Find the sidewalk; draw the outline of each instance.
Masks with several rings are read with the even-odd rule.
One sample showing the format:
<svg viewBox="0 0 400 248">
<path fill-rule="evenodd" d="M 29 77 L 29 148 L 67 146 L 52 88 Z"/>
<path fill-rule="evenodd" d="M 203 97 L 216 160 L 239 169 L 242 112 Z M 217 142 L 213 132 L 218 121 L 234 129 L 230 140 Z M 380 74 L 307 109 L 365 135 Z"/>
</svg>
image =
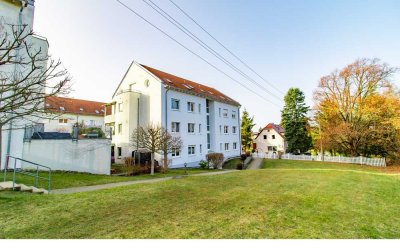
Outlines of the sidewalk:
<svg viewBox="0 0 400 248">
<path fill-rule="evenodd" d="M 153 183 L 157 182 L 166 181 L 174 178 L 172 175 L 171 177 L 148 179 L 132 181 L 113 183 L 104 184 L 100 185 L 94 185 L 90 186 L 78 187 L 62 189 L 56 189 L 51 191 L 50 194 L 70 194 L 75 193 L 92 191 L 111 188 L 122 186 L 133 185 L 138 184 Z M 209 172 L 190 175 L 186 175 L 191 177 L 198 176 L 204 176 L 219 175 L 234 172 L 238 170 L 225 170 L 227 171 L 213 172 Z"/>
<path fill-rule="evenodd" d="M 263 159 L 261 158 L 253 158 L 253 159 L 248 166 L 248 170 L 253 170 L 260 169 L 262 165 Z"/>
</svg>

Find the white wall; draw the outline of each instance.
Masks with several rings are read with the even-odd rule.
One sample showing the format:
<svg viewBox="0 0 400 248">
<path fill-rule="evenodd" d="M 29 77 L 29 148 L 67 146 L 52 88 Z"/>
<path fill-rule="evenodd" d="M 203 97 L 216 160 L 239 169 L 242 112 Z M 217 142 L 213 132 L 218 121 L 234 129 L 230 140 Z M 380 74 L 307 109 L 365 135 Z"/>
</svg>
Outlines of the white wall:
<svg viewBox="0 0 400 248">
<path fill-rule="evenodd" d="M 226 159 L 227 158 L 236 156 L 240 156 L 241 152 L 240 132 L 240 128 L 239 109 L 238 107 L 219 102 L 213 102 L 212 106 L 213 110 L 211 112 L 213 115 L 212 129 L 213 131 L 214 139 L 212 139 L 214 152 L 223 153 Z M 228 109 L 228 116 L 226 117 L 223 116 L 224 109 Z M 228 134 L 224 134 L 224 126 L 228 126 Z M 229 143 L 229 149 L 227 152 L 225 149 L 225 143 Z M 236 114 L 236 118 L 232 118 L 232 113 L 234 110 Z M 236 127 L 236 134 L 233 133 L 232 127 Z M 236 149 L 233 149 L 233 143 L 236 142 Z M 221 109 L 221 116 L 219 113 L 219 109 Z M 220 148 L 222 143 L 222 149 Z"/>
<path fill-rule="evenodd" d="M 29 142 L 24 142 L 23 147 L 23 159 L 37 163 L 49 167 L 53 170 L 84 172 L 95 174 L 99 174 L 110 175 L 111 165 L 111 141 L 104 139 L 93 139 L 91 140 L 80 140 L 76 142 L 69 140 L 32 140 Z"/>
<path fill-rule="evenodd" d="M 18 25 L 20 23 L 28 25 L 28 29 L 33 29 L 34 6 L 29 5 L 20 12 L 21 8 L 19 1 L 14 1 L 13 5 L 9 1 L 0 0 L 0 29 L 9 32 L 11 28 L 6 24 L 14 24 Z M 27 124 L 31 123 L 31 121 L 25 120 L 15 120 L 12 124 L 6 125 L 2 128 L 2 147 L 0 168 L 4 168 L 5 164 L 5 158 L 7 151 L 8 144 L 10 144 L 10 155 L 21 158 L 23 149 L 23 139 L 24 131 L 22 128 Z M 27 38 L 28 43 L 32 45 L 32 49 L 37 50 L 40 48 L 43 55 L 48 55 L 48 43 L 45 38 L 37 36 Z M 7 67 L 3 66 L 2 70 L 7 71 L 11 73 L 18 69 L 13 65 Z M 19 56 L 24 56 L 24 51 L 20 51 Z M 27 118 L 35 122 L 39 119 Z M 11 139 L 9 139 L 9 134 L 11 134 Z"/>
<path fill-rule="evenodd" d="M 256 142 L 257 149 L 259 153 L 274 153 L 270 151 L 268 151 L 268 146 L 275 146 L 277 147 L 277 151 L 285 152 L 285 141 L 283 137 L 273 129 L 267 129 L 262 131 L 254 141 L 255 144 Z M 264 139 L 264 135 L 266 135 L 267 139 Z M 275 139 L 272 138 L 273 134 L 275 137 Z"/>
</svg>

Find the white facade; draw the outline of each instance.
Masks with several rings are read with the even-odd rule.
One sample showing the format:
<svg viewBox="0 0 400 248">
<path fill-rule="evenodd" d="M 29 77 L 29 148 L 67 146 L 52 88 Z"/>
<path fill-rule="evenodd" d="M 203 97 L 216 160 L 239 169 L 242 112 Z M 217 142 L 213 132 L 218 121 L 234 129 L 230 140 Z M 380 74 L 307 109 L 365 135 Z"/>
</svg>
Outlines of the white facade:
<svg viewBox="0 0 400 248">
<path fill-rule="evenodd" d="M 113 127 L 114 133 L 112 140 L 116 162 L 121 162 L 123 157 L 131 156 L 132 151 L 137 149 L 130 145 L 131 135 L 138 125 L 145 125 L 149 123 L 160 124 L 174 135 L 179 135 L 183 142 L 182 150 L 177 154 L 169 154 L 170 167 L 182 167 L 186 162 L 188 166 L 198 166 L 198 162 L 205 159 L 206 154 L 210 152 L 222 152 L 226 158 L 240 155 L 240 142 L 239 107 L 205 98 L 198 94 L 193 94 L 172 87 L 168 87 L 163 82 L 164 78 L 160 79 L 141 65 L 133 62 L 127 72 L 113 96 L 110 114 L 105 117 L 105 125 Z M 228 112 L 227 117 L 222 116 L 224 109 Z M 224 126 L 228 128 L 228 133 L 224 133 Z M 162 156 L 158 155 L 156 159 L 160 160 Z M 209 123 L 207 126 L 207 118 L 209 118 Z M 222 131 L 218 132 L 221 125 Z M 221 116 L 218 115 L 221 108 Z M 231 117 L 234 112 L 234 118 Z"/>
<path fill-rule="evenodd" d="M 279 152 L 285 153 L 286 147 L 285 139 L 284 138 L 283 134 L 278 132 L 276 129 L 272 128 L 268 128 L 266 127 L 257 135 L 253 142 L 254 146 L 253 147 L 256 151 L 257 153 L 268 154 L 273 155 L 271 154 L 276 154 Z"/>
<path fill-rule="evenodd" d="M 55 132 L 68 133 L 72 133 L 74 124 L 77 123 L 83 123 L 87 127 L 96 127 L 101 128 L 104 132 L 104 116 L 100 116 L 76 114 L 62 114 L 55 117 L 51 119 L 47 119 L 43 120 L 44 128 L 44 132 Z"/>
<path fill-rule="evenodd" d="M 33 27 L 34 8 L 33 1 L 22 1 L 0 0 L 0 29 L 1 33 L 10 32 L 10 28 L 7 24 L 21 25 L 26 24 L 28 29 L 32 29 Z M 23 120 L 15 120 L 2 128 L 2 143 L 1 162 L 0 169 L 5 167 L 5 162 L 6 153 L 16 157 L 21 157 L 23 150 L 23 140 L 24 132 L 23 127 L 30 123 L 39 121 L 31 118 L 31 121 Z M 48 43 L 45 38 L 38 36 L 32 36 L 27 38 L 27 42 L 32 45 L 32 49 L 37 50 L 41 49 L 42 55 L 47 55 L 48 51 Z M 12 73 L 18 69 L 18 65 L 5 67 L 3 65 L 1 69 Z M 17 56 L 24 56 L 25 51 L 21 51 Z"/>
</svg>

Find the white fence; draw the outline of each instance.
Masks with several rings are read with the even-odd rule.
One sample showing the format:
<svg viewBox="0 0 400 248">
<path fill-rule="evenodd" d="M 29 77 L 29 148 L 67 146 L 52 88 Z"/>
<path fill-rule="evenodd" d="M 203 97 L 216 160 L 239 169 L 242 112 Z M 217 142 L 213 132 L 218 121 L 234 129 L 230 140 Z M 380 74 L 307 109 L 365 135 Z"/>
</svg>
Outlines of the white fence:
<svg viewBox="0 0 400 248">
<path fill-rule="evenodd" d="M 280 159 L 292 160 L 315 161 L 335 162 L 340 163 L 346 163 L 366 165 L 380 167 L 386 167 L 386 163 L 385 158 L 368 158 L 360 156 L 361 157 L 354 157 L 332 156 L 324 156 L 322 159 L 322 156 L 305 155 L 301 155 L 283 154 Z M 254 157 L 272 159 L 278 159 L 278 155 L 276 154 L 266 154 L 260 153 L 258 154 L 254 153 L 253 156 Z"/>
<path fill-rule="evenodd" d="M 24 142 L 23 151 L 23 159 L 47 166 L 54 170 L 72 171 L 96 174 L 102 174 L 109 175 L 111 168 L 111 141 L 106 139 L 86 139 L 77 141 L 65 140 L 32 140 L 29 142 Z"/>
</svg>

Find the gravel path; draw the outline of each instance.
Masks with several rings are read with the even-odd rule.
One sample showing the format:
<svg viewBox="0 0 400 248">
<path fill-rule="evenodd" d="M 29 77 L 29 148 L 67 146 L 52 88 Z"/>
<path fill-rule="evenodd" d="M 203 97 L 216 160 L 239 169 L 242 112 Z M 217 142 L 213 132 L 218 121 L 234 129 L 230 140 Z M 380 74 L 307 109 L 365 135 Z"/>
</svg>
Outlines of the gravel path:
<svg viewBox="0 0 400 248">
<path fill-rule="evenodd" d="M 253 170 L 260 169 L 262 165 L 263 159 L 261 158 L 253 158 L 251 162 L 250 163 L 247 168 L 250 170 Z"/>
<path fill-rule="evenodd" d="M 113 183 L 104 184 L 100 185 L 87 186 L 70 188 L 62 189 L 56 189 L 51 191 L 50 194 L 70 194 L 75 193 L 92 191 L 111 188 L 122 186 L 139 184 L 150 183 L 165 181 L 175 178 L 181 178 L 186 176 L 181 176 L 175 177 L 171 176 L 171 177 L 148 179 L 132 181 Z M 225 170 L 227 171 L 213 172 L 202 173 L 190 175 L 187 176 L 206 176 L 219 175 L 234 172 L 237 170 Z"/>
</svg>

